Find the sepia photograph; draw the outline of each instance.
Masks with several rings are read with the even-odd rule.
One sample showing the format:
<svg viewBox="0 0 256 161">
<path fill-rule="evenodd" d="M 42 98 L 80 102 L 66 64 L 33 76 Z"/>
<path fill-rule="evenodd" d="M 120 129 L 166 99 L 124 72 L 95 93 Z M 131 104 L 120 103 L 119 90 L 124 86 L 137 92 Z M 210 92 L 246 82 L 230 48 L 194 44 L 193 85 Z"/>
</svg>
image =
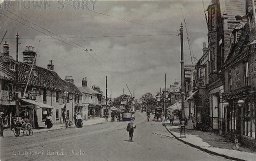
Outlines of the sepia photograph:
<svg viewBox="0 0 256 161">
<path fill-rule="evenodd" d="M 256 0 L 0 0 L 0 161 L 256 161 Z"/>
</svg>

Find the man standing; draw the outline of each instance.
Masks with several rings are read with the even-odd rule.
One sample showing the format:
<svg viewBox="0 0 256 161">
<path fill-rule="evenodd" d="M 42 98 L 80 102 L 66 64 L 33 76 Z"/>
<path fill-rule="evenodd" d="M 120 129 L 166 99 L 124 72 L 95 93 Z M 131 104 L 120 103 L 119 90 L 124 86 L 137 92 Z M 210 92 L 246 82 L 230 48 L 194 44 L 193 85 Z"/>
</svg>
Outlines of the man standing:
<svg viewBox="0 0 256 161">
<path fill-rule="evenodd" d="M 132 119 L 131 122 L 129 122 L 127 126 L 127 130 L 129 134 L 129 141 L 133 141 L 133 136 L 134 130 L 136 127 L 136 126 L 133 121 Z"/>
</svg>

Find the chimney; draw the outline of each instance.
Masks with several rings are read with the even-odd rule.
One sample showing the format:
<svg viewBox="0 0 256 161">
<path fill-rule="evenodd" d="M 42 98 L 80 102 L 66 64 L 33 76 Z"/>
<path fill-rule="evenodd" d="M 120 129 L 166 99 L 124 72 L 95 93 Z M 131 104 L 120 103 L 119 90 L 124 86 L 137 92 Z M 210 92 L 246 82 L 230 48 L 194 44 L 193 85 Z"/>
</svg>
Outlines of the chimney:
<svg viewBox="0 0 256 161">
<path fill-rule="evenodd" d="M 50 60 L 49 64 L 47 65 L 47 69 L 53 71 L 54 71 L 54 66 L 52 62 L 54 61 Z"/>
<path fill-rule="evenodd" d="M 74 84 L 74 78 L 73 80 L 72 76 L 67 76 L 65 77 L 65 81 L 66 81 L 70 83 Z"/>
<path fill-rule="evenodd" d="M 207 42 L 203 42 L 203 54 L 205 54 L 208 50 L 206 43 Z"/>
<path fill-rule="evenodd" d="M 84 77 L 82 80 L 82 87 L 87 87 L 87 77 Z"/>
<path fill-rule="evenodd" d="M 5 43 L 3 45 L 3 51 L 2 55 L 5 56 L 9 56 L 9 45 L 5 40 Z"/>
<path fill-rule="evenodd" d="M 35 66 L 36 64 L 36 52 L 34 52 L 34 47 L 30 46 L 26 46 L 25 52 L 24 50 L 23 53 L 23 62 L 31 65 L 34 63 Z"/>
</svg>

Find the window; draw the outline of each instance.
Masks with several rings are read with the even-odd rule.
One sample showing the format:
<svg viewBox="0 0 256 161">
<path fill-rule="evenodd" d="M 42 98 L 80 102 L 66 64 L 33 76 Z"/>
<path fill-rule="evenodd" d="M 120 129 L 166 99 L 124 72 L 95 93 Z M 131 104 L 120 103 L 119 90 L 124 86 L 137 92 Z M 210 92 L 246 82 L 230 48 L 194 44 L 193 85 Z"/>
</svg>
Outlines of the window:
<svg viewBox="0 0 256 161">
<path fill-rule="evenodd" d="M 67 103 L 69 103 L 70 95 L 68 92 L 67 99 Z"/>
<path fill-rule="evenodd" d="M 59 120 L 59 109 L 56 109 L 56 120 Z"/>
<path fill-rule="evenodd" d="M 43 91 L 43 102 L 46 103 L 47 101 L 47 92 L 45 88 Z"/>
<path fill-rule="evenodd" d="M 59 98 L 60 92 L 58 91 L 56 91 L 56 102 L 59 102 Z"/>
<path fill-rule="evenodd" d="M 47 116 L 48 112 L 46 108 L 42 108 L 42 121 L 45 121 Z"/>
<path fill-rule="evenodd" d="M 231 69 L 228 73 L 228 80 L 229 90 L 232 90 L 232 80 Z"/>
<path fill-rule="evenodd" d="M 245 86 L 248 86 L 250 84 L 248 82 L 249 78 L 248 80 L 249 76 L 249 65 L 247 61 L 245 64 L 245 68 L 244 71 L 245 69 L 244 76 L 244 80 Z"/>
</svg>

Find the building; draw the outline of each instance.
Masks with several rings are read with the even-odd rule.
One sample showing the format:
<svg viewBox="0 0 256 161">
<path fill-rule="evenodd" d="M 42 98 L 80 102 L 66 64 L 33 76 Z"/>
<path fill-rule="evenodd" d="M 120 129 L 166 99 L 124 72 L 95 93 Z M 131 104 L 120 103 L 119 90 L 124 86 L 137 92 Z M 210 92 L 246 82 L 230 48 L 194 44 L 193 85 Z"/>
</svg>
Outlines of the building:
<svg viewBox="0 0 256 161">
<path fill-rule="evenodd" d="M 222 95 L 224 92 L 224 79 L 222 71 L 223 66 L 229 52 L 231 44 L 230 39 L 232 31 L 239 23 L 235 18 L 235 16 L 240 15 L 245 15 L 246 4 L 244 0 L 233 0 L 232 2 L 229 0 L 212 0 L 211 4 L 209 5 L 207 10 L 208 12 L 208 41 L 210 61 L 209 68 L 209 83 L 208 87 L 210 108 L 210 122 L 212 128 L 220 133 L 222 132 L 223 124 L 223 112 L 224 114 L 223 107 L 224 107 L 223 102 Z"/>
<path fill-rule="evenodd" d="M 36 53 L 32 52 L 35 57 L 26 57 L 30 51 L 30 48 L 23 52 L 23 59 L 26 62 L 17 62 L 11 57 L 6 52 L 6 46 L 4 46 L 4 52 L 0 55 L 1 72 L 1 76 L 0 80 L 1 84 L 1 109 L 5 114 L 6 120 L 9 120 L 8 123 L 10 126 L 12 117 L 27 118 L 34 128 L 45 126 L 46 115 L 52 115 L 53 123 L 63 123 L 64 119 L 63 120 L 64 116 L 70 119 L 73 119 L 74 113 L 74 108 L 79 105 L 79 97 L 81 94 L 74 84 L 61 79 L 58 75 L 54 70 L 52 62 L 47 66 L 52 67 L 49 69 L 43 68 L 36 65 Z"/>
<path fill-rule="evenodd" d="M 80 92 L 82 93 L 82 106 L 83 106 L 82 110 L 82 114 L 84 119 L 88 119 L 94 117 L 101 117 L 102 115 L 102 93 L 98 87 L 94 86 L 92 87 L 94 88 L 90 88 L 88 85 L 87 77 L 84 77 L 82 80 L 82 87 L 79 87 Z"/>
<path fill-rule="evenodd" d="M 256 81 L 255 76 L 256 70 L 255 66 L 256 62 L 255 49 L 256 29 L 255 22 L 255 16 L 252 11 L 252 5 L 251 1 L 247 1 L 247 10 L 246 16 L 242 15 L 238 20 L 241 24 L 232 30 L 232 43 L 229 54 L 225 62 L 224 68 L 223 70 L 225 77 L 224 93 L 223 98 L 225 102 L 224 111 L 224 123 L 223 132 L 229 136 L 233 137 L 238 134 L 240 140 L 247 145 L 251 146 L 255 148 L 256 146 L 256 133 L 255 135 L 256 128 L 255 124 L 256 116 L 255 112 L 256 110 Z"/>
<path fill-rule="evenodd" d="M 201 124 L 202 123 L 210 125 L 209 118 L 210 114 L 209 107 L 209 100 L 208 87 L 207 89 L 209 82 L 209 63 L 210 65 L 209 58 L 209 51 L 206 45 L 206 43 L 203 43 L 203 54 L 201 58 L 200 58 L 195 66 L 196 73 L 195 74 L 194 79 L 194 91 L 196 91 L 195 95 L 193 96 L 194 102 L 194 106 L 195 104 L 194 110 L 196 126 L 197 126 L 197 123 Z"/>
</svg>

